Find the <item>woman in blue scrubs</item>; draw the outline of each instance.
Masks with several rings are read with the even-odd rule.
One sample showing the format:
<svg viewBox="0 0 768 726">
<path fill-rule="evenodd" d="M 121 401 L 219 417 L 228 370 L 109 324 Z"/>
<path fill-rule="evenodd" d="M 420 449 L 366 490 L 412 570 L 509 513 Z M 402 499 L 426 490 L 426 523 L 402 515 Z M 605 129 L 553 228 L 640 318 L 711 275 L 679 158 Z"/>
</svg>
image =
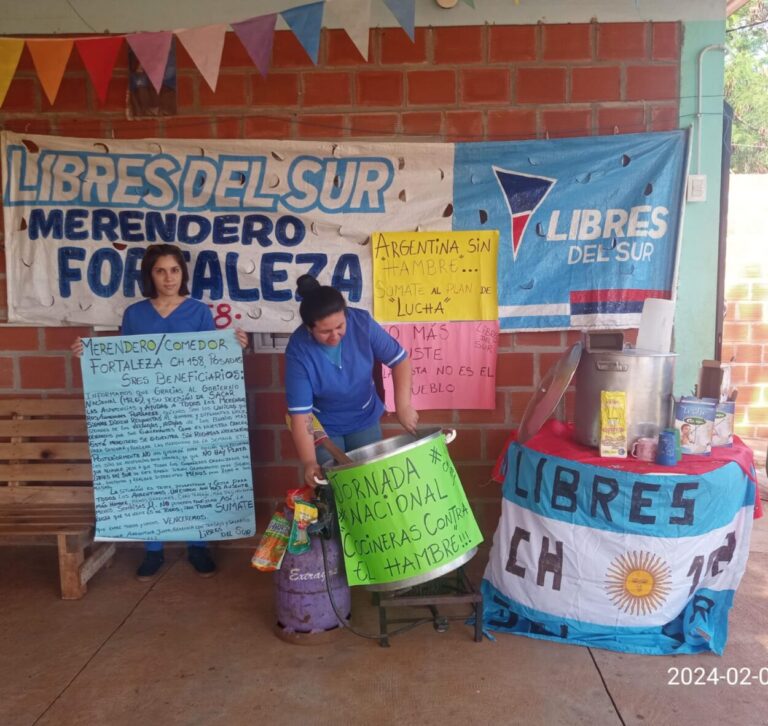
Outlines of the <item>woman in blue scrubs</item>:
<svg viewBox="0 0 768 726">
<path fill-rule="evenodd" d="M 211 312 L 207 305 L 190 297 L 188 288 L 189 276 L 187 265 L 180 249 L 172 244 L 152 244 L 147 247 L 141 265 L 142 288 L 145 299 L 129 306 L 124 312 L 121 327 L 121 335 L 200 332 L 217 330 Z M 140 581 L 150 581 L 161 568 L 164 562 L 163 542 L 145 542 L 145 558 L 135 574 Z M 188 542 L 188 559 L 196 572 L 204 578 L 215 575 L 216 567 L 205 542 Z M 246 333 L 236 329 L 235 334 L 240 345 L 245 348 L 248 342 Z M 71 348 L 78 357 L 82 352 L 82 342 L 78 338 Z"/>
<path fill-rule="evenodd" d="M 381 440 L 380 419 L 385 407 L 377 393 L 373 379 L 373 365 L 376 360 L 392 369 L 396 413 L 399 423 L 410 433 L 415 434 L 419 415 L 411 404 L 411 367 L 405 350 L 366 311 L 348 307 L 340 292 L 329 286 L 322 286 L 311 275 L 303 275 L 297 281 L 297 291 L 302 298 L 300 313 L 303 323 L 291 336 L 286 351 L 286 393 L 293 440 L 303 467 L 305 484 L 315 486 L 315 477 L 322 477 L 320 462 L 317 457 L 312 429 L 312 415 L 316 416 L 331 440 L 344 452 Z"/>
</svg>

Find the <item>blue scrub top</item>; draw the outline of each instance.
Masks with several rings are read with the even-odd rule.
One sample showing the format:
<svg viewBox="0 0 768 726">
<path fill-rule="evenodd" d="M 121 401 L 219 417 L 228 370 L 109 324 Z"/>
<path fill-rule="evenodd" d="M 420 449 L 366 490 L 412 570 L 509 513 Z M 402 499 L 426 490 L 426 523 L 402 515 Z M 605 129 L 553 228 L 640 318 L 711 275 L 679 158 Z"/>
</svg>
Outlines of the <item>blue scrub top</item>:
<svg viewBox="0 0 768 726">
<path fill-rule="evenodd" d="M 372 376 L 374 361 L 378 361 L 391 368 L 406 359 L 407 353 L 365 310 L 346 308 L 346 332 L 342 340 L 340 365 L 335 365 L 303 324 L 293 332 L 286 349 L 286 392 L 289 414 L 300 414 L 314 412 L 328 435 L 347 435 L 367 428 L 377 423 L 385 408 L 376 391 Z"/>
<path fill-rule="evenodd" d="M 210 310 L 203 302 L 187 297 L 182 303 L 165 318 L 158 314 L 148 298 L 131 305 L 124 311 L 121 329 L 121 335 L 195 332 L 212 331 L 217 330 Z"/>
</svg>

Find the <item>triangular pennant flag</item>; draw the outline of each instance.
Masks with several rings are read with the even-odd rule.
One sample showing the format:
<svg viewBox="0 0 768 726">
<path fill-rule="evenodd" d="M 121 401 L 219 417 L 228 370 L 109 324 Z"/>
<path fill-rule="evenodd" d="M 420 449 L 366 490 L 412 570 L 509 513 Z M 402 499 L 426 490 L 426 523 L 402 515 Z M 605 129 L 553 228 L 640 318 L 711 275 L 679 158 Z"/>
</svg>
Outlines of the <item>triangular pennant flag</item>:
<svg viewBox="0 0 768 726">
<path fill-rule="evenodd" d="M 313 62 L 317 65 L 324 3 L 317 2 L 282 11 L 280 13 Z"/>
<path fill-rule="evenodd" d="M 104 104 L 109 84 L 116 61 L 124 40 L 123 36 L 103 36 L 101 37 L 75 39 L 75 45 L 93 84 L 99 102 Z"/>
<path fill-rule="evenodd" d="M 0 107 L 3 104 L 9 87 L 15 73 L 24 45 L 24 41 L 20 39 L 9 38 L 5 39 L 0 39 Z"/>
<path fill-rule="evenodd" d="M 130 34 L 125 37 L 127 41 L 157 93 L 160 93 L 167 64 L 173 35 L 170 31 L 159 31 Z"/>
<path fill-rule="evenodd" d="M 26 44 L 30 51 L 37 74 L 46 95 L 51 105 L 54 104 L 73 45 L 73 39 L 27 39 Z"/>
<path fill-rule="evenodd" d="M 220 67 L 227 26 L 223 24 L 218 24 L 176 31 L 176 35 L 193 61 L 211 90 L 215 93 Z"/>
<path fill-rule="evenodd" d="M 384 0 L 385 4 L 396 18 L 398 22 L 408 35 L 413 42 L 415 38 L 415 0 Z"/>
<path fill-rule="evenodd" d="M 233 30 L 241 42 L 262 76 L 266 76 L 269 68 L 276 24 L 277 13 L 252 18 L 247 20 L 230 24 Z"/>
<path fill-rule="evenodd" d="M 368 58 L 371 0 L 326 0 L 326 9 L 327 17 L 332 18 L 344 29 L 365 60 Z"/>
</svg>

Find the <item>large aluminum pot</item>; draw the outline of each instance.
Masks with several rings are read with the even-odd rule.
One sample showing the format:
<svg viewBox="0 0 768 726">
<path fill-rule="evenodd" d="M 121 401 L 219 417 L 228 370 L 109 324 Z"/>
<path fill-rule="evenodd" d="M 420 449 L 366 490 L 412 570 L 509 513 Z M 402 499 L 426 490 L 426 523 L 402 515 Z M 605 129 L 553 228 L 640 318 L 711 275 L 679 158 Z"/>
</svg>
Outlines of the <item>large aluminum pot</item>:
<svg viewBox="0 0 768 726">
<path fill-rule="evenodd" d="M 669 425 L 674 379 L 675 354 L 626 349 L 621 351 L 611 350 L 601 350 L 583 351 L 575 376 L 576 397 L 575 408 L 575 437 L 579 443 L 590 446 L 600 446 L 600 419 L 601 391 L 625 391 L 627 395 L 627 440 L 630 447 L 636 439 L 646 436 L 655 436 Z"/>
<path fill-rule="evenodd" d="M 325 468 L 334 496 L 349 585 L 362 585 L 371 590 L 394 590 L 411 587 L 435 579 L 463 565 L 475 554 L 482 537 L 446 446 L 455 436 L 455 431 L 446 435 L 438 428 L 413 436 L 405 433 L 346 453 L 353 462 Z"/>
</svg>

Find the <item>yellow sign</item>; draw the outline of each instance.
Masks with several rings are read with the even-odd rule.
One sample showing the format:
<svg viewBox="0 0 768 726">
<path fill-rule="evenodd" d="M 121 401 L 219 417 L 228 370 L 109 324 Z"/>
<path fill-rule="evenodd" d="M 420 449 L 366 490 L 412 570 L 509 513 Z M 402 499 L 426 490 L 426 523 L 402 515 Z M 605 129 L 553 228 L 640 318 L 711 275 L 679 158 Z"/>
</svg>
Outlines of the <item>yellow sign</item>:
<svg viewBox="0 0 768 726">
<path fill-rule="evenodd" d="M 372 247 L 374 291 L 374 317 L 381 322 L 491 320 L 498 319 L 497 286 L 497 268 L 498 230 L 483 231 L 395 232 L 374 232 L 371 237 Z"/>
</svg>

